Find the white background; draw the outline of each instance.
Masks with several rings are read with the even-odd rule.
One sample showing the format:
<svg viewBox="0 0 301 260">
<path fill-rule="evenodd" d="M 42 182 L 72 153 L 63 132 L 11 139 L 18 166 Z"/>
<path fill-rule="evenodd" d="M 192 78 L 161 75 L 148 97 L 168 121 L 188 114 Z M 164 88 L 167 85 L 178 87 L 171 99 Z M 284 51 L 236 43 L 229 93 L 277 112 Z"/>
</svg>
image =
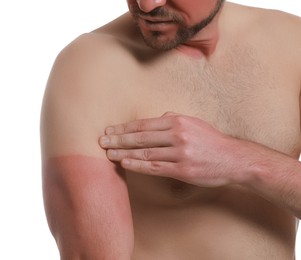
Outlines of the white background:
<svg viewBox="0 0 301 260">
<path fill-rule="evenodd" d="M 80 34 L 90 31 L 115 18 L 127 10 L 126 0 L 112 0 L 108 1 L 100 0 L 53 0 L 49 1 L 27 0 L 10 0 L 0 2 L 0 125 L 0 242 L 0 259 L 58 260 L 59 258 L 55 243 L 49 232 L 44 214 L 41 193 L 40 160 L 39 153 L 39 116 L 43 92 L 50 69 L 57 54 L 63 47 Z M 236 0 L 235 2 L 257 6 L 281 9 L 301 16 L 301 9 L 297 1 L 277 0 Z M 301 260 L 301 237 L 297 242 L 297 248 L 298 260 Z"/>
</svg>

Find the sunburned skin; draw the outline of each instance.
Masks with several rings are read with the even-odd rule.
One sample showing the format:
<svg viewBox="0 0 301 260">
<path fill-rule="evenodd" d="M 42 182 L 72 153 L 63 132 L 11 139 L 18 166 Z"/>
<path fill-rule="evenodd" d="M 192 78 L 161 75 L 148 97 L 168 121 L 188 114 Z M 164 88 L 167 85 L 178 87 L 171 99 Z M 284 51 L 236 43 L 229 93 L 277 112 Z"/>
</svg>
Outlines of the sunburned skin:
<svg viewBox="0 0 301 260">
<path fill-rule="evenodd" d="M 189 50 L 200 48 L 201 54 L 215 45 L 211 42 L 216 34 L 220 38 L 213 54 L 199 60 L 188 57 L 176 50 L 161 52 L 146 46 L 129 13 L 98 29 L 77 39 L 60 54 L 52 70 L 45 97 L 42 121 L 42 154 L 44 165 L 44 193 L 46 212 L 52 232 L 59 246 L 62 260 L 78 259 L 139 260 L 184 260 L 188 259 L 229 260 L 253 259 L 278 260 L 294 259 L 294 252 L 297 218 L 301 219 L 301 167 L 296 159 L 300 153 L 300 53 L 301 35 L 299 31 L 301 21 L 280 13 L 248 8 L 226 2 L 216 27 L 207 27 L 191 41 L 185 42 Z M 135 145 L 127 146 L 119 132 L 116 149 L 123 150 L 114 158 L 106 146 L 108 158 L 116 162 L 140 155 L 140 163 L 123 165 L 126 172 L 109 161 L 97 141 L 107 127 L 122 124 L 124 131 L 132 121 L 139 121 L 137 135 L 129 134 Z M 166 0 L 166 10 L 185 19 L 188 26 L 197 23 L 208 16 L 217 0 Z M 156 128 L 143 130 L 149 119 L 156 119 L 160 128 L 167 122 L 162 116 L 168 111 L 179 114 L 178 119 L 165 131 Z M 152 171 L 141 169 L 141 161 L 148 165 L 151 157 L 156 161 L 176 163 L 174 170 Z M 158 47 L 169 41 L 176 32 L 173 28 L 152 43 Z M 149 22 L 148 30 L 158 25 L 157 21 Z M 210 131 L 205 122 L 221 133 Z M 156 1 L 140 0 L 141 5 Z M 169 141 L 168 147 L 157 140 Z M 145 34 L 153 41 L 155 35 Z M 217 186 L 205 184 L 214 181 Z M 153 140 L 157 145 L 149 145 Z"/>
<path fill-rule="evenodd" d="M 58 244 L 59 248 L 67 248 L 81 246 L 85 252 L 98 250 L 104 252 L 114 248 L 114 252 L 107 252 L 108 255 L 117 256 L 127 254 L 131 247 L 124 243 L 120 243 L 120 241 L 127 241 L 131 244 L 132 230 L 132 220 L 127 191 L 126 185 L 123 178 L 123 175 L 117 167 L 106 159 L 92 157 L 80 155 L 70 155 L 66 156 L 53 157 L 47 160 L 43 168 L 43 181 L 45 206 L 50 228 Z M 106 236 L 115 237 L 114 241 L 106 241 Z"/>
<path fill-rule="evenodd" d="M 163 50 L 170 50 L 176 48 L 191 57 L 200 58 L 203 56 L 208 56 L 214 52 L 218 38 L 218 17 L 224 2 L 223 0 L 215 1 L 187 1 L 183 2 L 179 1 L 174 1 L 171 5 L 165 1 L 149 2 L 151 1 L 134 1 L 128 0 L 129 9 L 135 20 L 146 43 L 154 49 Z"/>
<path fill-rule="evenodd" d="M 217 19 L 220 15 L 220 13 L 218 13 L 216 18 L 213 21 L 204 28 L 201 31 L 202 36 L 200 37 L 196 36 L 196 37 L 191 39 L 187 42 L 184 44 L 179 45 L 176 49 L 185 55 L 192 58 L 196 59 L 207 58 L 215 52 L 218 42 L 220 36 L 219 33 L 218 19 Z M 185 6 L 191 9 L 192 10 L 195 8 L 199 8 L 194 6 L 195 5 L 194 1 L 193 3 L 188 2 L 187 4 L 185 1 Z M 213 8 L 211 7 L 212 1 L 211 3 L 207 3 L 206 8 Z"/>
<path fill-rule="evenodd" d="M 209 57 L 214 51 L 216 47 L 217 41 L 217 39 L 213 39 L 213 42 L 210 42 L 209 40 L 208 44 L 204 43 L 202 47 L 203 48 L 195 48 L 192 46 L 182 45 L 176 48 L 177 51 L 188 57 L 195 59 L 200 59 L 205 57 Z"/>
</svg>

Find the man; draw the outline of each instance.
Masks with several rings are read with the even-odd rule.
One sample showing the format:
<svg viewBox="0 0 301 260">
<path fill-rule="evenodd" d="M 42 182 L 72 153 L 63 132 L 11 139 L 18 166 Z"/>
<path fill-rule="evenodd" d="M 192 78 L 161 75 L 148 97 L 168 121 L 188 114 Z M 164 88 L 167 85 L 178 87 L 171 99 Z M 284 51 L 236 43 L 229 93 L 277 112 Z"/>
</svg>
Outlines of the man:
<svg viewBox="0 0 301 260">
<path fill-rule="evenodd" d="M 57 242 L 62 259 L 209 259 L 294 259 L 294 249 L 297 221 L 301 216 L 301 166 L 298 160 L 300 152 L 301 19 L 281 12 L 241 6 L 220 0 L 127 0 L 130 12 L 91 33 L 79 37 L 62 51 L 55 62 L 46 89 L 42 113 L 41 134 L 45 207 L 51 231 Z"/>
</svg>

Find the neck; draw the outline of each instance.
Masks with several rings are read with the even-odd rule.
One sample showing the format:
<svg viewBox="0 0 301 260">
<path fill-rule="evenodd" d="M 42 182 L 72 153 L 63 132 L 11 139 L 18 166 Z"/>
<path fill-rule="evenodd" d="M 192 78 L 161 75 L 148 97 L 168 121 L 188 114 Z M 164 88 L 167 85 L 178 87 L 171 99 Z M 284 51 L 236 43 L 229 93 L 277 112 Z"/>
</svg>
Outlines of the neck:
<svg viewBox="0 0 301 260">
<path fill-rule="evenodd" d="M 197 34 L 192 38 L 183 44 L 177 47 L 176 50 L 177 50 L 191 57 L 196 58 L 209 57 L 215 52 L 219 39 L 219 19 L 220 13 L 219 13 L 210 24 L 203 29 Z"/>
</svg>

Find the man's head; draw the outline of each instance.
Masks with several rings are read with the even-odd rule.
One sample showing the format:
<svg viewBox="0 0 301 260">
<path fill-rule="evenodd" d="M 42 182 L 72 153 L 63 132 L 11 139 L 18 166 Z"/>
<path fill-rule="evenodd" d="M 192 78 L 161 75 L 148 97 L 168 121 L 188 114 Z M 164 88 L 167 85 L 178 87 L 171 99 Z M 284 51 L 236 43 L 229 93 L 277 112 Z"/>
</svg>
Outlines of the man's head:
<svg viewBox="0 0 301 260">
<path fill-rule="evenodd" d="M 225 0 L 144 0 L 127 0 L 129 7 L 129 9 L 133 16 L 147 45 L 155 49 L 162 50 L 169 50 L 183 44 L 193 37 L 210 23 L 219 12 L 222 7 Z"/>
</svg>

